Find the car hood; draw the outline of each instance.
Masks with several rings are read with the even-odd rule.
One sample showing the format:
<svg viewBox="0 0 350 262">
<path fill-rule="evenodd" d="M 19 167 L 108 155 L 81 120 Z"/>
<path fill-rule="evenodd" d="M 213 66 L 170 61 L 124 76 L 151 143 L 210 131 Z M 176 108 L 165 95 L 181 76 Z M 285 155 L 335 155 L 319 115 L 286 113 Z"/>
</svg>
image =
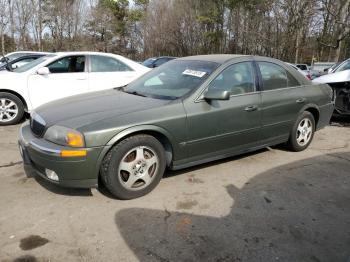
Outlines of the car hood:
<svg viewBox="0 0 350 262">
<path fill-rule="evenodd" d="M 328 74 L 314 79 L 313 82 L 316 83 L 326 83 L 324 84 L 337 83 L 346 82 L 350 81 L 350 70 L 344 70 L 346 71 L 337 72 Z"/>
<path fill-rule="evenodd" d="M 153 108 L 160 107 L 170 102 L 167 100 L 162 100 L 139 96 L 130 94 L 112 89 L 110 90 L 103 91 L 74 96 L 58 100 L 44 105 L 36 109 L 35 112 L 43 118 L 47 126 L 57 125 L 62 125 L 67 127 L 76 128 L 108 118 Z"/>
</svg>

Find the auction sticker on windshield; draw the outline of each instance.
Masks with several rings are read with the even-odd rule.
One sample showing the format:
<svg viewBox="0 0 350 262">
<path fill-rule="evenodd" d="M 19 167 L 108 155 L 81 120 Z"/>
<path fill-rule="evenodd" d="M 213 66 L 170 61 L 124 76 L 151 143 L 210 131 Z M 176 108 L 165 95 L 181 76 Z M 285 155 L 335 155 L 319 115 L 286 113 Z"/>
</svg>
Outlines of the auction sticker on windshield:
<svg viewBox="0 0 350 262">
<path fill-rule="evenodd" d="M 202 78 L 206 73 L 206 72 L 199 71 L 188 69 L 187 69 L 181 74 L 186 75 Z"/>
</svg>

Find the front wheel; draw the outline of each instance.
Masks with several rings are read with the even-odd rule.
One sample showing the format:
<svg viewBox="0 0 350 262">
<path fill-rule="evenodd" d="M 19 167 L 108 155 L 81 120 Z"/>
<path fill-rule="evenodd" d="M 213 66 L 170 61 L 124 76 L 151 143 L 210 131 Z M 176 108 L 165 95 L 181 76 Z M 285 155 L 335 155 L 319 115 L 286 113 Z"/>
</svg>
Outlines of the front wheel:
<svg viewBox="0 0 350 262">
<path fill-rule="evenodd" d="M 299 152 L 304 150 L 309 146 L 312 141 L 314 135 L 315 129 L 315 121 L 313 116 L 310 112 L 304 111 L 298 118 L 296 122 L 293 127 L 288 143 L 288 147 L 293 151 Z"/>
<path fill-rule="evenodd" d="M 19 123 L 22 118 L 23 118 L 24 112 L 24 106 L 21 100 L 16 96 L 12 94 L 4 92 L 0 92 L 0 126 L 1 126 L 11 125 Z"/>
<path fill-rule="evenodd" d="M 114 147 L 111 150 L 104 159 L 101 168 L 102 181 L 110 192 L 116 197 L 120 199 L 131 199 L 140 197 L 152 191 L 159 183 L 163 175 L 166 165 L 165 155 L 163 146 L 157 139 L 152 136 L 146 135 L 137 135 L 128 138 L 122 141 Z"/>
</svg>

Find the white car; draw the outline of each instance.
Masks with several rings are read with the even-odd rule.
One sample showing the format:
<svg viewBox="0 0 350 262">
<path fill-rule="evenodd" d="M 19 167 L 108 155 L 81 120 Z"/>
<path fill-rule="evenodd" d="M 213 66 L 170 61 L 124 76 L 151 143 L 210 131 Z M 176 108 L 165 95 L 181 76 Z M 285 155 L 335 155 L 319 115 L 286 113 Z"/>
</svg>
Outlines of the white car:
<svg viewBox="0 0 350 262">
<path fill-rule="evenodd" d="M 124 86 L 150 70 L 146 67 L 121 56 L 112 54 L 92 52 L 65 52 L 47 55 L 10 72 L 6 71 L 0 74 L 0 125 L 9 125 L 17 123 L 21 120 L 25 112 L 30 112 L 34 109 L 44 104 L 52 101 L 70 96 L 96 91 Z"/>
<path fill-rule="evenodd" d="M 292 67 L 296 70 L 306 78 L 309 80 L 311 80 L 311 78 L 310 74 L 307 70 L 303 70 L 298 67 L 296 67 L 298 66 L 293 64 L 286 62 L 285 63 Z"/>
<path fill-rule="evenodd" d="M 318 84 L 320 83 L 324 84 L 328 84 L 334 90 L 334 94 L 336 98 L 335 103 L 335 114 L 347 116 L 350 116 L 350 63 L 342 63 L 342 65 L 340 66 L 331 73 L 324 75 L 314 79 L 313 82 Z"/>
<path fill-rule="evenodd" d="M 0 66 L 1 66 L 7 63 L 5 61 L 10 62 L 14 60 L 24 56 L 37 55 L 47 55 L 51 53 L 45 52 L 27 51 L 17 51 L 15 52 L 9 53 L 3 56 L 0 55 Z"/>
</svg>

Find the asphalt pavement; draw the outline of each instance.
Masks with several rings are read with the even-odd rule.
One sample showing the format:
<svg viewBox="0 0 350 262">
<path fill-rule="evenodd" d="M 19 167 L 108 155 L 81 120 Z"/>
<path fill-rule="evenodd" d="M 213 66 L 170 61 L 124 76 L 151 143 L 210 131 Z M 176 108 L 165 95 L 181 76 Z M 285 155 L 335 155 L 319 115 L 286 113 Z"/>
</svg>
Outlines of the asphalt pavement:
<svg viewBox="0 0 350 262">
<path fill-rule="evenodd" d="M 350 121 L 336 120 L 333 124 L 318 132 L 307 151 L 296 153 L 287 151 L 284 147 L 279 146 L 175 172 L 168 172 L 156 189 L 150 194 L 141 198 L 129 201 L 116 200 L 104 189 L 65 189 L 47 183 L 29 172 L 25 173 L 17 144 L 18 126 L 0 128 L 0 261 L 231 261 L 350 261 Z"/>
</svg>

